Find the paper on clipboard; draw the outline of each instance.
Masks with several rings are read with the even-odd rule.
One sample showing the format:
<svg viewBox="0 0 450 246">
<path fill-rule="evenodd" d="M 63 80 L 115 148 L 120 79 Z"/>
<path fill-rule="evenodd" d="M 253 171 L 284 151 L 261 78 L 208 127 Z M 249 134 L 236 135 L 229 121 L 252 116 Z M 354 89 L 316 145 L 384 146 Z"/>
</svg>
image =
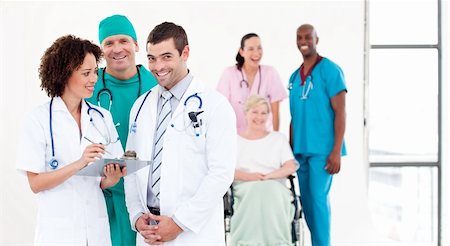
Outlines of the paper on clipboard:
<svg viewBox="0 0 450 246">
<path fill-rule="evenodd" d="M 90 164 L 76 173 L 76 175 L 81 176 L 92 176 L 99 177 L 104 176 L 104 174 L 103 169 L 105 165 L 110 164 L 119 164 L 121 168 L 122 167 L 127 167 L 127 175 L 135 172 L 149 165 L 151 165 L 151 161 L 136 160 L 114 159 L 100 159 Z"/>
</svg>

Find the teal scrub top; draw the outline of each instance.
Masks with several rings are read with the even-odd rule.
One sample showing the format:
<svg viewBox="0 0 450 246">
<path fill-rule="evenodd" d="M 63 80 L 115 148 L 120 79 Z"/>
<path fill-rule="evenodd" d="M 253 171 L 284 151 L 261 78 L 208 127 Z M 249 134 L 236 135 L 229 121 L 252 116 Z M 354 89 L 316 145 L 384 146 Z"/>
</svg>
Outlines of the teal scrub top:
<svg viewBox="0 0 450 246">
<path fill-rule="evenodd" d="M 106 73 L 105 76 L 105 85 L 112 93 L 113 99 L 110 111 L 119 136 L 124 150 L 125 150 L 126 143 L 129 130 L 129 114 L 132 106 L 138 97 L 139 85 L 139 76 L 137 74 L 128 80 L 119 80 Z M 103 78 L 104 69 L 99 69 L 98 78 L 93 95 L 93 96 L 87 100 L 95 105 L 98 105 L 108 110 L 110 102 L 110 98 L 108 94 L 102 93 L 99 97 L 99 102 L 97 99 L 98 93 L 103 87 L 102 76 Z M 139 66 L 139 70 L 142 82 L 141 94 L 139 96 L 145 93 L 157 84 L 157 81 L 151 73 L 145 68 L 143 66 Z"/>
<path fill-rule="evenodd" d="M 294 154 L 309 155 L 329 155 L 333 149 L 334 141 L 334 111 L 331 104 L 331 98 L 335 96 L 343 90 L 347 91 L 343 71 L 339 66 L 330 60 L 324 57 L 313 69 L 310 76 L 307 77 L 304 85 L 301 85 L 300 67 L 290 76 L 289 83 L 289 92 L 292 132 L 292 145 Z M 346 155 L 345 141 L 342 147 L 341 155 Z M 306 99 L 302 99 L 308 90 L 308 86 L 310 88 L 307 94 Z"/>
</svg>

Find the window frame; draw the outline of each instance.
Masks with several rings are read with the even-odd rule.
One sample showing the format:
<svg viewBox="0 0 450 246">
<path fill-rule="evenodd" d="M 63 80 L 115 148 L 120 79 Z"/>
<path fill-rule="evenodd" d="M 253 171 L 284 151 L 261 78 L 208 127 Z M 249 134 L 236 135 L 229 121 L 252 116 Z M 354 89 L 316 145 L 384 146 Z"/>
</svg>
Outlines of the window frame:
<svg viewBox="0 0 450 246">
<path fill-rule="evenodd" d="M 371 44 L 369 37 L 370 31 L 369 29 L 370 13 L 369 9 L 371 0 L 365 0 L 365 21 L 364 25 L 365 33 L 364 41 L 365 43 L 364 47 L 365 51 L 364 56 L 364 100 L 363 104 L 364 116 L 364 157 L 369 168 L 390 167 L 437 167 L 437 245 L 441 246 L 442 236 L 442 159 L 443 147 L 442 143 L 443 133 L 442 128 L 443 122 L 442 111 L 443 107 L 442 90 L 442 75 L 443 77 L 442 65 L 442 0 L 437 0 L 437 44 Z M 369 101 L 369 57 L 371 49 L 437 49 L 437 64 L 438 68 L 437 75 L 437 96 L 437 118 L 437 132 L 438 136 L 437 155 L 437 162 L 370 162 L 369 155 L 369 144 L 370 130 L 367 123 L 370 119 L 369 109 L 368 105 Z"/>
</svg>

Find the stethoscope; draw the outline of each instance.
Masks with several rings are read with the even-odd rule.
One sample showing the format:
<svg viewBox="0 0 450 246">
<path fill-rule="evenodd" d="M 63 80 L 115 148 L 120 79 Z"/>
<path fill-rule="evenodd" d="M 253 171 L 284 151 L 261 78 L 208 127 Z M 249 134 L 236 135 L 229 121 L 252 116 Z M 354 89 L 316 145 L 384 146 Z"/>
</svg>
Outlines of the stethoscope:
<svg viewBox="0 0 450 246">
<path fill-rule="evenodd" d="M 313 81 L 313 77 L 312 74 L 311 74 L 307 76 L 304 83 L 301 82 L 302 92 L 301 99 L 304 100 L 308 99 L 308 97 L 310 90 L 314 88 L 312 81 Z M 298 72 L 295 72 L 295 74 L 293 78 L 289 81 L 288 90 L 292 90 L 293 86 L 293 81 L 295 81 L 298 76 L 300 70 L 299 68 Z"/>
<path fill-rule="evenodd" d="M 202 121 L 198 119 L 198 115 L 204 112 L 205 111 L 201 111 L 202 107 L 203 104 L 202 99 L 198 94 L 199 93 L 194 93 L 186 98 L 183 104 L 183 105 L 186 109 L 188 102 L 196 99 L 198 101 L 198 105 L 196 111 L 192 111 L 188 113 L 188 116 L 191 121 L 191 123 L 193 127 L 195 135 L 198 136 L 200 135 L 200 128 L 202 124 Z M 132 124 L 130 128 L 130 133 L 136 133 L 137 129 L 137 120 L 139 116 L 141 110 L 147 98 L 151 92 L 151 90 L 146 93 L 146 94 L 139 108 Z M 174 124 L 169 125 L 175 129 L 181 131 L 186 130 L 189 125 L 182 129 L 178 129 Z"/>
<path fill-rule="evenodd" d="M 98 106 L 101 106 L 100 99 L 101 95 L 106 94 L 109 99 L 109 104 L 108 111 L 110 111 L 112 106 L 113 99 L 113 95 L 111 90 L 106 87 L 105 79 L 106 67 L 104 68 L 102 68 L 102 78 L 103 88 L 97 92 L 97 102 Z M 140 69 L 141 65 L 139 64 L 140 65 L 136 65 L 139 83 L 139 87 L 137 96 L 138 98 L 141 94 L 142 85 L 141 76 L 139 69 Z"/>
<path fill-rule="evenodd" d="M 184 107 L 186 108 L 188 101 L 193 99 L 197 99 L 198 103 L 198 106 L 196 111 L 192 111 L 188 113 L 188 116 L 192 123 L 192 124 L 194 131 L 195 136 L 200 136 L 200 128 L 203 122 L 197 118 L 197 116 L 205 111 L 201 110 L 202 106 L 202 100 L 200 96 L 196 93 L 195 93 L 186 98 L 186 99 L 184 103 Z M 175 128 L 174 124 L 171 124 L 171 127 Z"/>
<path fill-rule="evenodd" d="M 107 131 L 107 135 L 101 133 L 101 132 L 96 125 L 93 119 L 91 112 L 95 112 L 99 114 L 102 118 L 103 122 L 106 128 L 107 126 L 104 115 L 98 109 L 94 108 L 85 100 L 84 100 L 87 106 L 88 106 L 87 113 L 89 115 L 91 124 L 93 125 L 96 130 L 106 141 L 105 143 L 99 143 L 107 145 L 119 141 L 119 136 L 116 140 L 112 140 L 109 131 Z M 51 142 L 52 156 L 48 163 L 48 164 L 52 170 L 53 168 L 53 170 L 57 168 L 59 164 L 58 160 L 56 160 L 55 155 L 55 148 L 53 135 L 52 118 L 52 109 L 53 97 L 50 102 L 49 109 L 49 122 L 50 134 Z M 88 142 L 94 143 L 90 138 L 84 137 Z"/>
<path fill-rule="evenodd" d="M 312 73 L 318 63 L 321 61 L 322 57 L 318 56 L 315 63 L 314 64 L 309 71 L 305 79 L 305 81 L 300 81 L 300 86 L 302 87 L 302 91 L 301 100 L 305 100 L 308 99 L 308 96 L 310 92 L 314 87 L 313 82 L 313 77 Z M 305 64 L 302 64 L 299 69 L 295 72 L 294 77 L 289 81 L 288 90 L 292 90 L 293 86 L 293 83 L 299 75 L 303 71 L 304 65 Z"/>
<path fill-rule="evenodd" d="M 244 83 L 246 88 L 249 89 L 249 84 L 247 80 L 245 80 L 244 75 L 242 69 L 242 68 L 238 71 L 240 71 L 242 79 L 240 82 L 240 86 L 241 90 L 243 87 L 243 83 Z M 261 85 L 262 77 L 261 70 L 261 66 L 258 66 L 259 80 L 258 88 L 257 90 L 257 94 L 259 94 Z"/>
</svg>

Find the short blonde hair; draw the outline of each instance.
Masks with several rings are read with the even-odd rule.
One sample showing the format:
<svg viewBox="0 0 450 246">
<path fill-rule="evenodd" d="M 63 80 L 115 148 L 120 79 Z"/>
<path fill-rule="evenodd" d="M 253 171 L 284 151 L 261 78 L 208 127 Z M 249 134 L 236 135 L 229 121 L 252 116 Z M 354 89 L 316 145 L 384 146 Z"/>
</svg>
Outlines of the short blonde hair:
<svg viewBox="0 0 450 246">
<path fill-rule="evenodd" d="M 258 95 L 251 95 L 246 101 L 245 105 L 244 110 L 246 113 L 251 109 L 262 104 L 266 105 L 268 114 L 270 111 L 270 107 L 269 103 L 265 98 Z"/>
</svg>

